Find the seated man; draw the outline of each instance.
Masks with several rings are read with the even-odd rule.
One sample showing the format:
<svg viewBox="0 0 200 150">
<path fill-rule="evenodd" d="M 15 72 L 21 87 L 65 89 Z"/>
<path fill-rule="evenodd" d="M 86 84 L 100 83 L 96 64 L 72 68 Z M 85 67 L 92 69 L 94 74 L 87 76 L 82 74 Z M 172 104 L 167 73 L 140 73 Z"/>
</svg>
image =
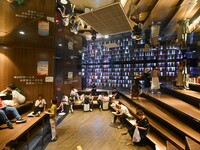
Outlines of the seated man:
<svg viewBox="0 0 200 150">
<path fill-rule="evenodd" d="M 79 98 L 78 90 L 73 87 L 72 88 L 72 89 L 70 93 L 70 97 L 74 97 L 77 101 L 81 100 Z"/>
<path fill-rule="evenodd" d="M 5 105 L 9 106 L 13 106 L 17 107 L 19 105 L 24 103 L 26 98 L 24 97 L 26 96 L 24 96 L 17 91 L 15 86 L 11 84 L 9 85 L 8 85 L 6 89 L 1 92 L 2 93 L 12 92 L 12 100 L 8 100 L 4 101 Z"/>
<path fill-rule="evenodd" d="M 117 118 L 119 117 L 120 119 L 121 125 L 117 126 L 117 128 L 122 129 L 125 124 L 125 122 L 126 118 L 131 117 L 132 117 L 130 113 L 129 112 L 127 107 L 121 104 L 116 104 L 114 110 L 115 108 L 116 112 L 113 112 L 114 116 L 114 121 L 113 119 L 112 123 L 115 123 Z"/>
<path fill-rule="evenodd" d="M 13 115 L 17 120 L 16 119 L 16 123 L 22 123 L 27 121 L 23 119 L 22 119 L 17 110 L 15 107 L 11 107 L 5 106 L 4 102 L 0 99 L 0 119 L 3 123 L 7 124 L 8 128 L 13 129 L 13 127 L 11 121 L 7 118 L 7 114 L 9 114 L 9 113 Z"/>
<path fill-rule="evenodd" d="M 39 95 L 38 97 L 38 101 L 37 99 L 35 103 L 35 107 L 34 111 L 28 114 L 28 117 L 34 117 L 34 116 L 38 117 L 42 111 L 43 112 L 46 108 L 46 103 L 45 99 L 43 99 L 42 95 Z"/>
<path fill-rule="evenodd" d="M 58 108 L 57 109 L 58 111 L 61 107 L 61 112 L 64 112 L 64 106 L 67 105 L 68 107 L 69 103 L 68 96 L 67 96 L 64 94 L 62 94 L 62 100 Z"/>
</svg>

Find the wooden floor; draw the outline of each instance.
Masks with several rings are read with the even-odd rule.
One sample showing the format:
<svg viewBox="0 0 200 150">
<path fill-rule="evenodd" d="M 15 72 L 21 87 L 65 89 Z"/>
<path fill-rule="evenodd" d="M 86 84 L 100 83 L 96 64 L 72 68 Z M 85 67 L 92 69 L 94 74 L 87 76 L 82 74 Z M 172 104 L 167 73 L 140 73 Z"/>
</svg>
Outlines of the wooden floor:
<svg viewBox="0 0 200 150">
<path fill-rule="evenodd" d="M 84 112 L 81 110 L 75 110 L 73 114 L 68 114 L 62 122 L 57 128 L 58 136 L 58 141 L 49 143 L 47 147 L 46 146 L 46 150 L 56 150 L 54 149 L 63 150 L 78 150 L 76 149 L 80 148 L 83 150 L 138 150 L 148 150 L 151 149 L 147 147 L 127 146 L 126 147 L 126 143 L 130 141 L 130 137 L 129 135 L 121 136 L 120 132 L 126 131 L 126 128 L 122 129 L 118 129 L 111 125 L 110 122 L 113 118 L 112 112 L 108 111 L 100 111 L 96 109 L 92 112 Z"/>
</svg>

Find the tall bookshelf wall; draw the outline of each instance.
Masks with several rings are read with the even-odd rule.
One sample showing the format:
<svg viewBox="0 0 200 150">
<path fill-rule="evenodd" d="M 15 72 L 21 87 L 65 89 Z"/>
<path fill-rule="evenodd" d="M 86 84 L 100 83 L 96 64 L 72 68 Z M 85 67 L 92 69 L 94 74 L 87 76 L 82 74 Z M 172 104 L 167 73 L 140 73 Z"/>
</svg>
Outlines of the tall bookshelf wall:
<svg viewBox="0 0 200 150">
<path fill-rule="evenodd" d="M 150 51 L 145 52 L 143 48 L 141 48 L 145 46 L 143 44 L 135 46 L 131 38 L 124 38 L 120 39 L 108 41 L 92 42 L 88 42 L 87 48 L 82 51 L 82 75 L 86 77 L 87 87 L 91 87 L 90 86 L 93 81 L 97 87 L 114 88 L 112 87 L 123 88 L 129 88 L 131 87 L 134 74 L 138 74 L 143 75 L 145 68 L 151 70 L 152 66 L 155 66 L 160 69 L 161 75 L 160 81 L 172 81 L 176 79 L 177 73 L 177 66 L 179 62 L 182 58 L 182 52 L 173 46 L 162 46 L 158 49 L 154 48 L 151 48 Z M 108 49 L 102 45 L 109 43 L 117 43 L 119 47 Z M 187 58 L 192 57 L 191 55 Z"/>
</svg>

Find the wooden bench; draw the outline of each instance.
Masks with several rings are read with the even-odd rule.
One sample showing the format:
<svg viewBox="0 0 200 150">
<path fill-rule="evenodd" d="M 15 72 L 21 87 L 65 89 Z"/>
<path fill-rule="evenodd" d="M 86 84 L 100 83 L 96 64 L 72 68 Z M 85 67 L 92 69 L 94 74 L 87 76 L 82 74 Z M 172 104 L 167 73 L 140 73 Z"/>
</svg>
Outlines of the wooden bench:
<svg viewBox="0 0 200 150">
<path fill-rule="evenodd" d="M 40 114 L 40 117 L 27 117 L 27 115 L 30 111 L 28 112 L 23 114 L 22 117 L 28 121 L 25 123 L 19 124 L 13 123 L 13 125 L 14 129 L 11 129 L 5 128 L 2 130 L 0 130 L 0 135 L 1 133 L 0 139 L 1 143 L 0 145 L 0 149 L 3 149 L 6 144 L 7 143 L 12 140 L 16 140 L 19 144 L 17 148 L 18 149 L 23 149 L 25 146 L 27 150 L 28 149 L 36 149 L 38 143 L 41 143 L 40 147 L 41 146 L 45 145 L 44 143 L 44 139 L 50 131 L 49 120 L 49 116 L 44 113 L 44 112 Z M 2 127 L 7 125 L 2 125 L 1 128 L 4 128 Z"/>
</svg>

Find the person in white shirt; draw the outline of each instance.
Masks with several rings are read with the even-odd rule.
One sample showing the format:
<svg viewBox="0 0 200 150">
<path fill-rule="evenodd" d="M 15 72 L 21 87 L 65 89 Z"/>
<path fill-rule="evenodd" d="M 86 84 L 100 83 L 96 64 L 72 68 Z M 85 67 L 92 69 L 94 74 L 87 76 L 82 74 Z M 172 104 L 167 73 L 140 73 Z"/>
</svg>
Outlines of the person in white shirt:
<svg viewBox="0 0 200 150">
<path fill-rule="evenodd" d="M 72 89 L 70 93 L 70 97 L 75 97 L 79 102 L 79 97 L 78 90 L 73 87 L 72 88 Z"/>
<path fill-rule="evenodd" d="M 37 101 L 36 99 L 34 111 L 33 111 L 27 115 L 29 116 L 27 117 L 33 117 L 35 114 L 35 116 L 39 116 L 41 112 L 43 112 L 46 108 L 46 103 L 45 98 L 44 100 L 42 95 L 39 95 Z"/>
<path fill-rule="evenodd" d="M 109 101 L 109 98 L 104 96 L 104 93 L 102 93 L 98 96 L 97 101 L 98 105 L 99 103 L 99 109 L 102 110 L 103 106 L 103 101 Z"/>
<path fill-rule="evenodd" d="M 64 93 L 62 96 L 62 100 L 58 108 L 57 109 L 58 111 L 61 107 L 61 112 L 64 112 L 64 107 L 65 105 L 69 106 L 69 102 L 68 95 L 67 97 Z"/>
<path fill-rule="evenodd" d="M 8 100 L 4 101 L 5 105 L 10 106 L 14 107 L 13 106 L 17 107 L 19 105 L 24 103 L 26 99 L 24 95 L 23 95 L 17 91 L 15 86 L 13 84 L 9 84 L 11 85 L 8 85 L 6 89 L 1 92 L 2 93 L 6 93 L 10 91 L 11 93 L 12 91 L 12 100 Z"/>
<path fill-rule="evenodd" d="M 123 128 L 123 127 L 125 123 L 126 118 L 131 117 L 132 117 L 130 113 L 129 112 L 128 108 L 125 106 L 121 104 L 116 104 L 114 110 L 115 108 L 116 112 L 112 114 L 114 114 L 114 121 L 113 119 L 112 123 L 115 123 L 118 117 L 120 118 L 121 125 L 117 126 L 117 128 Z"/>
</svg>

